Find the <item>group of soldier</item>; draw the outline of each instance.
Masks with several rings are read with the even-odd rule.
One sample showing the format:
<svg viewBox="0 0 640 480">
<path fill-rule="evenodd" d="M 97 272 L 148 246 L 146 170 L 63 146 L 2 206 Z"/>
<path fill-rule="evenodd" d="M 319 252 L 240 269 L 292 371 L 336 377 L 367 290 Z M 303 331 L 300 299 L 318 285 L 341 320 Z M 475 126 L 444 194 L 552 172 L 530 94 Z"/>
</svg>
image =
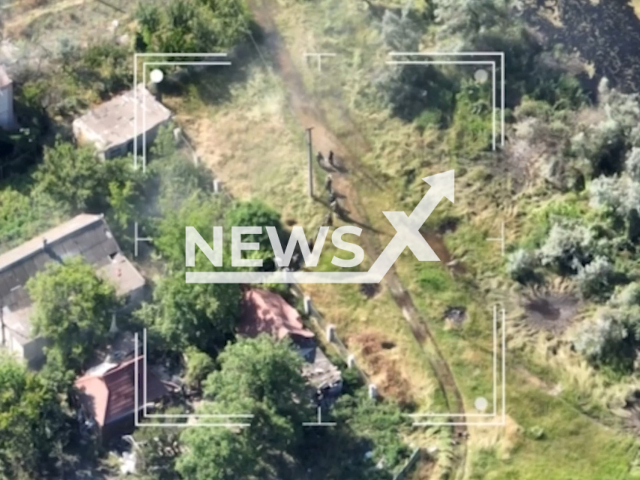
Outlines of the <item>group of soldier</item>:
<svg viewBox="0 0 640 480">
<path fill-rule="evenodd" d="M 345 212 L 340 205 L 337 194 L 333 187 L 333 180 L 331 174 L 326 175 L 324 187 L 328 194 L 328 202 L 331 210 L 328 213 L 322 225 L 333 226 L 333 214 L 340 216 Z M 327 159 L 329 166 L 336 170 L 339 169 L 335 163 L 334 151 L 330 151 Z M 320 151 L 317 155 L 317 160 L 320 166 L 323 168 L 324 157 Z"/>
</svg>

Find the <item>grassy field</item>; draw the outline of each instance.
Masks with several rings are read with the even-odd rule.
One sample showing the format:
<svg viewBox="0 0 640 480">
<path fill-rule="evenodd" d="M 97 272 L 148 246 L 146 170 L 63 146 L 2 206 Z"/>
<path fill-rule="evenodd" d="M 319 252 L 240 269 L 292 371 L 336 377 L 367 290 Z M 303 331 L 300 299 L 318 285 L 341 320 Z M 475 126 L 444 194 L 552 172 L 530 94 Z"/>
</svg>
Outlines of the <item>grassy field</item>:
<svg viewBox="0 0 640 480">
<path fill-rule="evenodd" d="M 451 258 L 462 261 L 466 272 L 452 276 L 443 265 L 416 265 L 411 254 L 405 254 L 397 264 L 400 275 L 435 334 L 455 374 L 469 411 L 473 411 L 473 399 L 480 394 L 489 397 L 491 387 L 491 363 L 490 306 L 499 299 L 509 306 L 509 347 L 507 375 L 507 427 L 497 429 L 475 427 L 471 431 L 468 478 L 547 478 L 560 479 L 633 478 L 630 468 L 637 453 L 637 446 L 632 436 L 621 431 L 619 423 L 605 407 L 606 383 L 564 349 L 554 356 L 548 353 L 549 342 L 544 334 L 533 335 L 522 325 L 525 320 L 517 306 L 518 293 L 512 291 L 504 277 L 499 245 L 487 239 L 499 236 L 501 222 L 505 222 L 507 244 L 516 243 L 523 228 L 521 205 L 512 200 L 508 179 L 496 172 L 492 158 L 468 160 L 450 147 L 446 132 L 426 132 L 422 135 L 411 126 L 392 118 L 367 97 L 367 77 L 375 73 L 383 58 L 379 48 L 380 40 L 363 11 L 355 4 L 344 5 L 328 0 L 312 6 L 289 2 L 278 18 L 278 25 L 301 72 L 305 72 L 306 84 L 322 107 L 333 130 L 347 139 L 354 137 L 354 124 L 366 141 L 369 150 L 354 146 L 364 166 L 385 180 L 386 192 L 371 194 L 366 188 L 358 189 L 375 228 L 386 228 L 385 219 L 374 215 L 399 200 L 409 209 L 423 193 L 417 180 L 414 197 L 404 196 L 407 180 L 405 173 L 418 166 L 431 173 L 454 167 L 458 176 L 455 206 L 435 214 L 428 226 L 435 228 L 451 217 L 458 219 L 457 228 L 443 237 Z M 303 51 L 337 52 L 337 60 L 329 59 L 321 77 L 305 66 Z M 468 317 L 460 330 L 447 328 L 442 317 L 448 306 L 465 306 Z"/>
</svg>

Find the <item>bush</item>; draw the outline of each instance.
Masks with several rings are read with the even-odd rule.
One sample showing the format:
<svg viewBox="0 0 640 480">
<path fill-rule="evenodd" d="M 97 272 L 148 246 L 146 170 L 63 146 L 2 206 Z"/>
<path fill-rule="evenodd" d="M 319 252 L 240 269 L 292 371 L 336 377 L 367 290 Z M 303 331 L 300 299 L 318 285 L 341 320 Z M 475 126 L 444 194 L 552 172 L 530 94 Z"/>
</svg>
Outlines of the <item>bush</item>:
<svg viewBox="0 0 640 480">
<path fill-rule="evenodd" d="M 507 259 L 507 271 L 511 278 L 518 282 L 523 284 L 537 281 L 539 276 L 536 272 L 535 268 L 539 265 L 539 261 L 535 253 L 524 249 L 519 249 L 509 255 Z"/>
<path fill-rule="evenodd" d="M 603 309 L 597 313 L 595 318 L 580 325 L 574 335 L 573 345 L 577 352 L 584 356 L 591 364 L 598 366 L 607 366 L 619 371 L 629 371 L 633 366 L 636 338 L 628 328 L 626 316 L 622 310 Z"/>
<path fill-rule="evenodd" d="M 616 272 L 614 267 L 610 261 L 604 257 L 596 257 L 593 261 L 581 268 L 580 268 L 576 277 L 576 281 L 583 297 L 586 298 L 605 299 L 609 297 L 615 285 L 616 277 Z"/>
<path fill-rule="evenodd" d="M 621 214 L 625 213 L 626 208 L 625 203 L 625 195 L 623 190 L 624 184 L 620 178 L 616 176 L 610 177 L 601 176 L 593 180 L 589 185 L 590 205 L 593 208 L 600 208 L 605 209 L 611 213 L 617 213 Z"/>
<path fill-rule="evenodd" d="M 634 146 L 628 153 L 625 162 L 625 170 L 630 177 L 635 181 L 640 181 L 640 148 Z"/>
<path fill-rule="evenodd" d="M 590 262 L 592 258 L 593 234 L 589 228 L 585 226 L 577 224 L 572 224 L 562 225 L 556 222 L 551 229 L 544 245 L 539 249 L 538 254 L 541 264 L 555 268 L 560 274 L 576 274 L 580 268 Z"/>
<path fill-rule="evenodd" d="M 640 283 L 636 282 L 633 282 L 623 287 L 620 291 L 618 291 L 615 295 L 612 300 L 612 304 L 618 307 L 625 307 L 640 306 Z"/>
</svg>

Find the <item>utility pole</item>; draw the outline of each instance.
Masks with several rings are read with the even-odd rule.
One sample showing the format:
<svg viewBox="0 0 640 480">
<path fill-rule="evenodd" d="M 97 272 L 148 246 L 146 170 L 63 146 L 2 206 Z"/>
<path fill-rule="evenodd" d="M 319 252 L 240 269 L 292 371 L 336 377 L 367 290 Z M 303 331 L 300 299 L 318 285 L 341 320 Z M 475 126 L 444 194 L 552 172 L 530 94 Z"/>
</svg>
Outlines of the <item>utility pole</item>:
<svg viewBox="0 0 640 480">
<path fill-rule="evenodd" d="M 312 138 L 312 134 L 313 126 L 306 129 L 307 134 L 308 152 L 308 189 L 309 197 L 313 199 L 313 157 Z"/>
</svg>

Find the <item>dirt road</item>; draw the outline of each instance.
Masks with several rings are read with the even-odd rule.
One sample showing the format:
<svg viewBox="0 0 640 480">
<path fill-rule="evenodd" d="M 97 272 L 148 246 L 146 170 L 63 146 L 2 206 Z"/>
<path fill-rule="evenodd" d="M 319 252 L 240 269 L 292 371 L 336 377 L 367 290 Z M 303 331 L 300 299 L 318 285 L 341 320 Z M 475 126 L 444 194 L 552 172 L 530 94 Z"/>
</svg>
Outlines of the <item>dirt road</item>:
<svg viewBox="0 0 640 480">
<path fill-rule="evenodd" d="M 380 189 L 381 187 L 362 165 L 358 158 L 371 148 L 355 126 L 351 129 L 347 143 L 332 133 L 318 104 L 304 86 L 301 74 L 297 70 L 288 50 L 276 27 L 271 9 L 262 1 L 260 5 L 252 4 L 254 19 L 263 30 L 264 40 L 260 46 L 256 45 L 265 61 L 271 63 L 288 88 L 290 106 L 300 125 L 304 128 L 313 127 L 314 149 L 324 152 L 334 151 L 343 163 L 345 168 L 332 174 L 334 188 L 343 195 L 342 205 L 348 212 L 349 221 L 365 225 L 372 225 L 356 188 Z M 449 411 L 459 415 L 464 413 L 464 404 L 453 374 L 434 337 L 393 267 L 387 274 L 383 281 L 411 327 L 413 334 L 428 358 Z M 466 426 L 452 427 L 454 440 L 462 439 L 454 447 L 455 454 L 454 470 L 451 478 L 464 479 L 466 459 Z M 380 244 L 381 234 L 370 229 L 362 235 L 363 247 L 370 258 L 377 258 L 383 250 Z"/>
</svg>

